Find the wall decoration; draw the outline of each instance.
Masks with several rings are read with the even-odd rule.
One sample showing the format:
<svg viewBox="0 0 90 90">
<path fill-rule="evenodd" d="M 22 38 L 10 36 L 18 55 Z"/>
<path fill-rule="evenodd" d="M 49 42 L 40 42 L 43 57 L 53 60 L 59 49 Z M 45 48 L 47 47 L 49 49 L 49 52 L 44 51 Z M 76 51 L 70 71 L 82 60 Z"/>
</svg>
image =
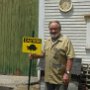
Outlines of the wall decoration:
<svg viewBox="0 0 90 90">
<path fill-rule="evenodd" d="M 60 11 L 67 12 L 71 10 L 72 8 L 72 1 L 70 0 L 60 0 L 59 5 L 59 7 Z"/>
</svg>

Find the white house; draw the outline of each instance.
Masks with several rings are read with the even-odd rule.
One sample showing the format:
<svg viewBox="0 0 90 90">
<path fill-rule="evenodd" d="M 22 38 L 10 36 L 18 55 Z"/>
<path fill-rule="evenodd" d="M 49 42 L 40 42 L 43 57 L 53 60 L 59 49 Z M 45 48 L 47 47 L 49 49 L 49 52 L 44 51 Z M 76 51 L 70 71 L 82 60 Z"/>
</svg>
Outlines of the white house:
<svg viewBox="0 0 90 90">
<path fill-rule="evenodd" d="M 59 4 L 60 0 L 39 0 L 39 37 L 43 39 L 43 41 L 47 39 L 49 37 L 48 26 L 49 21 L 54 20 L 59 20 L 61 24 L 62 28 L 62 33 L 68 36 L 71 40 L 73 44 L 75 51 L 75 57 L 80 58 L 82 58 L 82 63 L 86 63 L 90 64 L 90 37 L 89 39 L 90 32 L 89 27 L 90 29 L 90 0 L 71 0 L 72 4 L 72 7 L 70 11 L 66 12 L 64 12 L 60 11 L 59 6 Z"/>
</svg>

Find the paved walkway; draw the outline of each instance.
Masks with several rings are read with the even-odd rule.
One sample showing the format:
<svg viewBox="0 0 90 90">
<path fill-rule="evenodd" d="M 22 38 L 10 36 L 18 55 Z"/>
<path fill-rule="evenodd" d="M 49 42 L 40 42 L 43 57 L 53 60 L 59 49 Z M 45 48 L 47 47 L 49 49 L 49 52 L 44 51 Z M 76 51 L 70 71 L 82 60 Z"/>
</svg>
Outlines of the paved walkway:
<svg viewBox="0 0 90 90">
<path fill-rule="evenodd" d="M 6 87 L 9 87 L 14 89 L 15 90 L 27 90 L 28 85 L 27 87 L 28 83 L 28 76 L 18 76 L 4 75 L 0 75 L 0 84 L 1 88 Z M 31 83 L 38 82 L 38 78 L 36 77 L 31 77 Z M 39 85 L 35 86 L 38 87 L 38 86 Z M 5 89 L 8 90 L 10 89 Z M 2 87 L 2 86 L 3 86 L 4 87 Z M 11 88 L 11 90 L 12 90 L 12 89 Z"/>
<path fill-rule="evenodd" d="M 11 76 L 11 75 L 0 75 L 0 86 L 2 89 L 0 89 L 0 90 L 28 90 L 28 76 Z M 44 83 L 41 83 L 41 85 L 39 86 L 39 84 L 36 84 L 36 85 L 30 85 L 31 88 L 30 90 L 40 90 L 40 88 L 39 87 L 41 86 L 41 90 L 45 90 L 45 86 Z M 78 86 L 78 83 L 77 82 L 72 82 L 69 84 L 69 87 L 68 90 L 78 90 L 78 87 L 77 87 Z M 31 83 L 38 82 L 38 78 L 37 77 L 31 77 Z M 5 88 L 3 89 L 3 87 L 10 87 L 11 89 L 7 88 L 7 89 L 5 89 Z M 2 86 L 4 86 L 2 87 Z M 12 88 L 13 88 L 13 89 Z"/>
</svg>

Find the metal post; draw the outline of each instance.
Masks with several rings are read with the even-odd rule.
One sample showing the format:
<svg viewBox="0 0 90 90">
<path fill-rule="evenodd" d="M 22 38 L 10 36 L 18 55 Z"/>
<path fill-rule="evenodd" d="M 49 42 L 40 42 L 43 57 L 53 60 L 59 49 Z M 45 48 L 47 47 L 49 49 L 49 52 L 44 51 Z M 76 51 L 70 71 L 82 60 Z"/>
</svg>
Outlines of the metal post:
<svg viewBox="0 0 90 90">
<path fill-rule="evenodd" d="M 31 70 L 33 60 L 31 58 L 29 61 L 29 73 L 28 86 L 28 90 L 30 90 L 30 86 L 31 76 L 32 68 Z M 34 37 L 34 31 L 32 31 L 32 37 Z"/>
<path fill-rule="evenodd" d="M 31 73 L 32 69 L 31 71 L 32 63 L 32 59 L 30 59 L 29 64 L 29 74 L 28 85 L 28 90 L 30 90 L 30 85 L 31 77 Z"/>
</svg>

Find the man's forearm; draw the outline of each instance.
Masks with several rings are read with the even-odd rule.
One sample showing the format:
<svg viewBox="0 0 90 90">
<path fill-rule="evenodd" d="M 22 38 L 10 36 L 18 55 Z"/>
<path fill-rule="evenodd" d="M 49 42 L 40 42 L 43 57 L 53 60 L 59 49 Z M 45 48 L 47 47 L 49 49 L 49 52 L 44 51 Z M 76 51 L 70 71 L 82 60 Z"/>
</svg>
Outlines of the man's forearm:
<svg viewBox="0 0 90 90">
<path fill-rule="evenodd" d="M 39 55 L 36 55 L 37 58 L 44 58 L 45 56 L 45 54 L 43 53 Z"/>
<path fill-rule="evenodd" d="M 72 66 L 73 62 L 73 59 L 67 59 L 66 67 L 66 71 L 71 71 Z"/>
<path fill-rule="evenodd" d="M 39 54 L 29 54 L 29 58 L 32 59 L 44 58 L 45 57 L 45 53 L 43 51 L 42 53 L 38 55 Z"/>
</svg>

